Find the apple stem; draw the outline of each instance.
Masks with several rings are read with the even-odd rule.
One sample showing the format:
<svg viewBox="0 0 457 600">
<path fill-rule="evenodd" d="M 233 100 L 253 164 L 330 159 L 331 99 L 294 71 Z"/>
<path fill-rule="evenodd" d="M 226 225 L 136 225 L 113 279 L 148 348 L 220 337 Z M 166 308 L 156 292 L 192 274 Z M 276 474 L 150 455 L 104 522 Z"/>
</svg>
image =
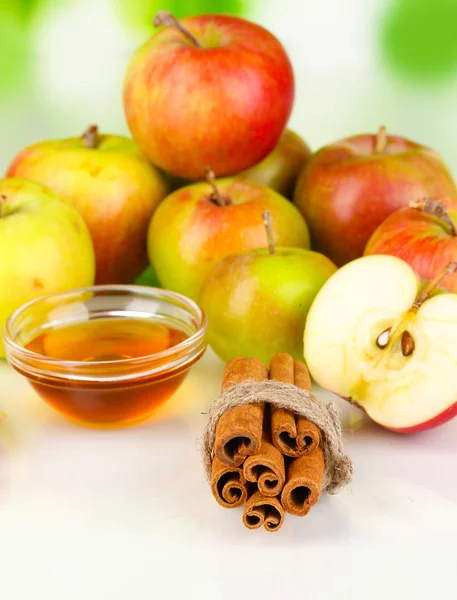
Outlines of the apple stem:
<svg viewBox="0 0 457 600">
<path fill-rule="evenodd" d="M 443 202 L 435 200 L 435 201 L 429 198 L 425 198 L 420 200 L 410 202 L 409 207 L 419 211 L 436 217 L 444 221 L 449 228 L 452 236 L 457 237 L 457 230 L 447 210 L 446 206 Z"/>
<path fill-rule="evenodd" d="M 411 308 L 409 311 L 416 312 L 420 307 L 427 299 L 433 291 L 440 283 L 446 276 L 457 271 L 457 262 L 451 262 L 439 272 L 435 278 L 429 282 L 429 283 L 419 295 L 418 295 Z"/>
<path fill-rule="evenodd" d="M 176 19 L 171 12 L 163 10 L 159 10 L 156 15 L 154 19 L 153 24 L 155 27 L 164 26 L 174 27 L 184 35 L 191 43 L 197 47 L 201 47 L 201 45 L 195 36 Z"/>
<path fill-rule="evenodd" d="M 274 256 L 275 252 L 275 248 L 273 232 L 272 225 L 273 220 L 270 211 L 267 210 L 262 213 L 262 218 L 265 228 L 267 236 L 269 254 Z"/>
<path fill-rule="evenodd" d="M 98 137 L 98 125 L 90 125 L 86 130 L 81 137 L 84 142 L 84 146 L 87 148 L 93 149 L 97 147 Z"/>
<path fill-rule="evenodd" d="M 221 207 L 226 206 L 232 204 L 230 198 L 223 196 L 220 191 L 215 181 L 215 175 L 211 168 L 207 167 L 205 169 L 205 177 L 212 189 L 212 192 L 210 197 L 211 201 L 215 203 L 216 205 Z"/>
<path fill-rule="evenodd" d="M 387 145 L 387 130 L 386 126 L 380 126 L 376 137 L 375 148 L 375 153 L 379 154 L 384 153 L 385 150 Z"/>
<path fill-rule="evenodd" d="M 7 199 L 6 195 L 2 194 L 0 194 L 0 217 L 1 219 L 3 215 L 2 212 L 2 207 L 4 203 L 5 203 Z"/>
</svg>

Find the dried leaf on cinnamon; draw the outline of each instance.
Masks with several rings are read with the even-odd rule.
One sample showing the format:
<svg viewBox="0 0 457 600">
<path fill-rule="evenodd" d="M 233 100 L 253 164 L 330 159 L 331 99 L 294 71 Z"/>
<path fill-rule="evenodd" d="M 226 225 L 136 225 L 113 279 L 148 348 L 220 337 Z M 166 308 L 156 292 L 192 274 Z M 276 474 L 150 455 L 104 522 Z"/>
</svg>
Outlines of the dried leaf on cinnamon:
<svg viewBox="0 0 457 600">
<path fill-rule="evenodd" d="M 245 461 L 243 467 L 243 472 L 246 480 L 253 483 L 257 483 L 259 491 L 265 496 L 278 496 L 282 490 L 285 483 L 285 464 L 283 455 L 264 437 L 262 441 L 259 453 L 249 457 Z"/>
<path fill-rule="evenodd" d="M 229 467 L 220 462 L 217 457 L 213 457 L 211 480 L 211 489 L 214 497 L 220 505 L 226 508 L 236 508 L 241 506 L 247 501 L 247 492 L 246 481 L 242 469 L 237 467 Z"/>
<path fill-rule="evenodd" d="M 272 532 L 276 531 L 281 528 L 284 521 L 285 514 L 278 497 L 266 497 L 261 492 L 257 491 L 249 498 L 246 504 L 243 516 L 243 522 L 248 529 L 257 529 L 263 525 L 266 530 Z"/>
<path fill-rule="evenodd" d="M 235 467 L 241 465 L 246 457 L 258 453 L 261 445 L 263 426 L 264 404 L 259 397 L 259 402 L 235 407 L 227 411 L 220 417 L 216 430 L 214 448 L 214 452 L 218 459 L 225 465 Z M 222 387 L 223 391 L 245 381 L 254 381 L 259 382 L 268 379 L 268 370 L 264 363 L 256 358 L 239 357 L 230 361 L 226 365 Z"/>
<path fill-rule="evenodd" d="M 288 513 L 298 516 L 305 516 L 313 505 L 317 503 L 320 497 L 324 474 L 325 464 L 323 452 L 319 446 L 313 452 L 295 459 L 290 464 L 287 471 L 287 478 L 286 483 L 281 494 L 281 504 Z"/>
<path fill-rule="evenodd" d="M 286 456 L 297 457 L 312 452 L 320 443 L 321 436 L 319 428 L 313 423 L 302 416 L 296 415 L 290 410 L 279 408 L 271 405 L 271 423 L 272 441 L 275 447 Z M 284 383 L 294 384 L 302 389 L 311 391 L 311 382 L 306 365 L 302 362 L 293 360 L 291 355 L 284 353 L 279 353 L 272 358 L 270 365 L 270 379 Z"/>
</svg>

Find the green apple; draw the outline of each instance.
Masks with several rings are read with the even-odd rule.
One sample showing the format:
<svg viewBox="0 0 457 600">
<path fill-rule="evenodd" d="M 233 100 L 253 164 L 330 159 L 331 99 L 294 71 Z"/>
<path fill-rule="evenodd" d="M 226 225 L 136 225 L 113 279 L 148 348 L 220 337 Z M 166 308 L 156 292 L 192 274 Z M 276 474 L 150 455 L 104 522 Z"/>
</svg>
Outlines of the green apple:
<svg viewBox="0 0 457 600">
<path fill-rule="evenodd" d="M 273 235 L 278 246 L 309 248 L 309 238 L 307 225 L 296 207 L 281 195 L 265 186 L 235 178 L 227 178 L 215 181 L 209 173 L 209 182 L 196 183 L 179 189 L 167 197 L 158 208 L 151 221 L 148 239 L 148 246 L 151 263 L 159 281 L 163 287 L 183 294 L 197 301 L 204 280 L 219 260 L 230 254 L 265 246 L 265 232 L 261 217 L 264 210 L 269 210 L 273 218 Z"/>
<path fill-rule="evenodd" d="M 295 185 L 299 175 L 305 163 L 312 153 L 309 147 L 303 139 L 291 130 L 286 130 L 282 135 L 278 143 L 272 152 L 260 162 L 252 167 L 238 174 L 239 176 L 264 185 L 268 186 L 287 198 L 292 200 Z"/>
<path fill-rule="evenodd" d="M 144 270 L 141 274 L 134 282 L 135 285 L 140 285 L 150 287 L 161 287 L 154 272 L 150 266 Z"/>
<path fill-rule="evenodd" d="M 66 203 L 55 193 L 43 186 L 34 182 L 12 178 L 0 180 L 0 330 L 10 314 L 24 303 L 39 296 L 78 287 L 88 286 L 94 284 L 95 264 L 94 251 L 90 235 L 83 220 L 77 211 Z M 2 341 L 0 339 L 0 356 L 4 356 Z"/>
<path fill-rule="evenodd" d="M 271 358 L 278 352 L 287 352 L 299 361 L 303 358 L 303 332 L 308 311 L 317 293 L 330 276 L 336 271 L 336 267 L 327 257 L 314 251 L 297 248 L 274 247 L 271 243 L 269 248 L 260 248 L 226 257 L 215 266 L 204 283 L 199 301 L 208 318 L 208 341 L 215 352 L 226 361 L 238 356 L 256 357 L 269 364 Z"/>
<path fill-rule="evenodd" d="M 415 432 L 440 425 L 457 414 L 457 293 L 440 293 L 438 287 L 456 271 L 457 263 L 451 263 L 424 288 L 409 265 L 399 258 L 388 255 L 370 255 L 348 263 L 327 281 L 318 294 L 308 315 L 304 340 L 305 358 L 311 374 L 318 384 L 363 408 L 372 419 L 386 428 L 400 432 Z"/>
<path fill-rule="evenodd" d="M 96 254 L 96 284 L 121 283 L 131 283 L 148 265 L 146 237 L 150 219 L 158 204 L 168 194 L 168 187 L 162 175 L 144 156 L 132 140 L 123 136 L 100 134 L 96 126 L 92 126 L 80 137 L 40 142 L 27 147 L 18 154 L 8 169 L 7 176 L 26 178 L 46 185 L 60 195 L 80 212 L 91 234 Z"/>
</svg>

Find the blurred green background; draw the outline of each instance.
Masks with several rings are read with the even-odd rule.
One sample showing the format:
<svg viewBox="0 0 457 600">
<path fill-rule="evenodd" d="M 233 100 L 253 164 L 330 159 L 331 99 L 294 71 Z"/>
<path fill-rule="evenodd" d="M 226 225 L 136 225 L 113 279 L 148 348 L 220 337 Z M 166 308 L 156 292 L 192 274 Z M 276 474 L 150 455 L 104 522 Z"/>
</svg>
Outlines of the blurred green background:
<svg viewBox="0 0 457 600">
<path fill-rule="evenodd" d="M 315 148 L 344 136 L 376 129 L 385 123 L 390 131 L 429 145 L 441 153 L 457 177 L 457 0 L 248 0 L 0 0 L 0 166 L 4 171 L 14 154 L 25 145 L 42 139 L 80 134 L 89 123 L 98 123 L 104 131 L 128 133 L 123 114 L 121 90 L 125 69 L 131 53 L 153 32 L 152 19 L 158 8 L 171 10 L 178 16 L 207 12 L 223 12 L 243 15 L 264 25 L 279 37 L 290 54 L 296 74 L 297 94 L 291 125 Z"/>
</svg>

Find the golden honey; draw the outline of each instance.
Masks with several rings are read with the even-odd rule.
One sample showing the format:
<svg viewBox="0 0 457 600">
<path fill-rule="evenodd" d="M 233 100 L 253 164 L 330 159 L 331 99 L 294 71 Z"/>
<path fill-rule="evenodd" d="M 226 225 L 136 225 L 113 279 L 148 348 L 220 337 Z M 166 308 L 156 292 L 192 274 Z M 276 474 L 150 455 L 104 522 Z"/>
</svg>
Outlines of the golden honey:
<svg viewBox="0 0 457 600">
<path fill-rule="evenodd" d="M 199 359 L 199 354 L 181 368 L 161 369 L 159 373 L 145 374 L 141 373 L 128 379 L 104 381 L 102 376 L 99 380 L 75 379 L 64 379 L 52 373 L 52 366 L 48 367 L 48 373 L 32 378 L 27 374 L 33 387 L 55 409 L 70 419 L 87 424 L 102 426 L 120 426 L 130 424 L 147 417 L 170 397 L 180 385 L 190 366 Z M 72 361 L 94 363 L 100 368 L 101 364 L 156 355 L 173 347 L 187 339 L 187 333 L 152 319 L 125 318 L 93 319 L 46 330 L 26 345 L 26 349 L 42 356 L 61 361 Z"/>
</svg>

